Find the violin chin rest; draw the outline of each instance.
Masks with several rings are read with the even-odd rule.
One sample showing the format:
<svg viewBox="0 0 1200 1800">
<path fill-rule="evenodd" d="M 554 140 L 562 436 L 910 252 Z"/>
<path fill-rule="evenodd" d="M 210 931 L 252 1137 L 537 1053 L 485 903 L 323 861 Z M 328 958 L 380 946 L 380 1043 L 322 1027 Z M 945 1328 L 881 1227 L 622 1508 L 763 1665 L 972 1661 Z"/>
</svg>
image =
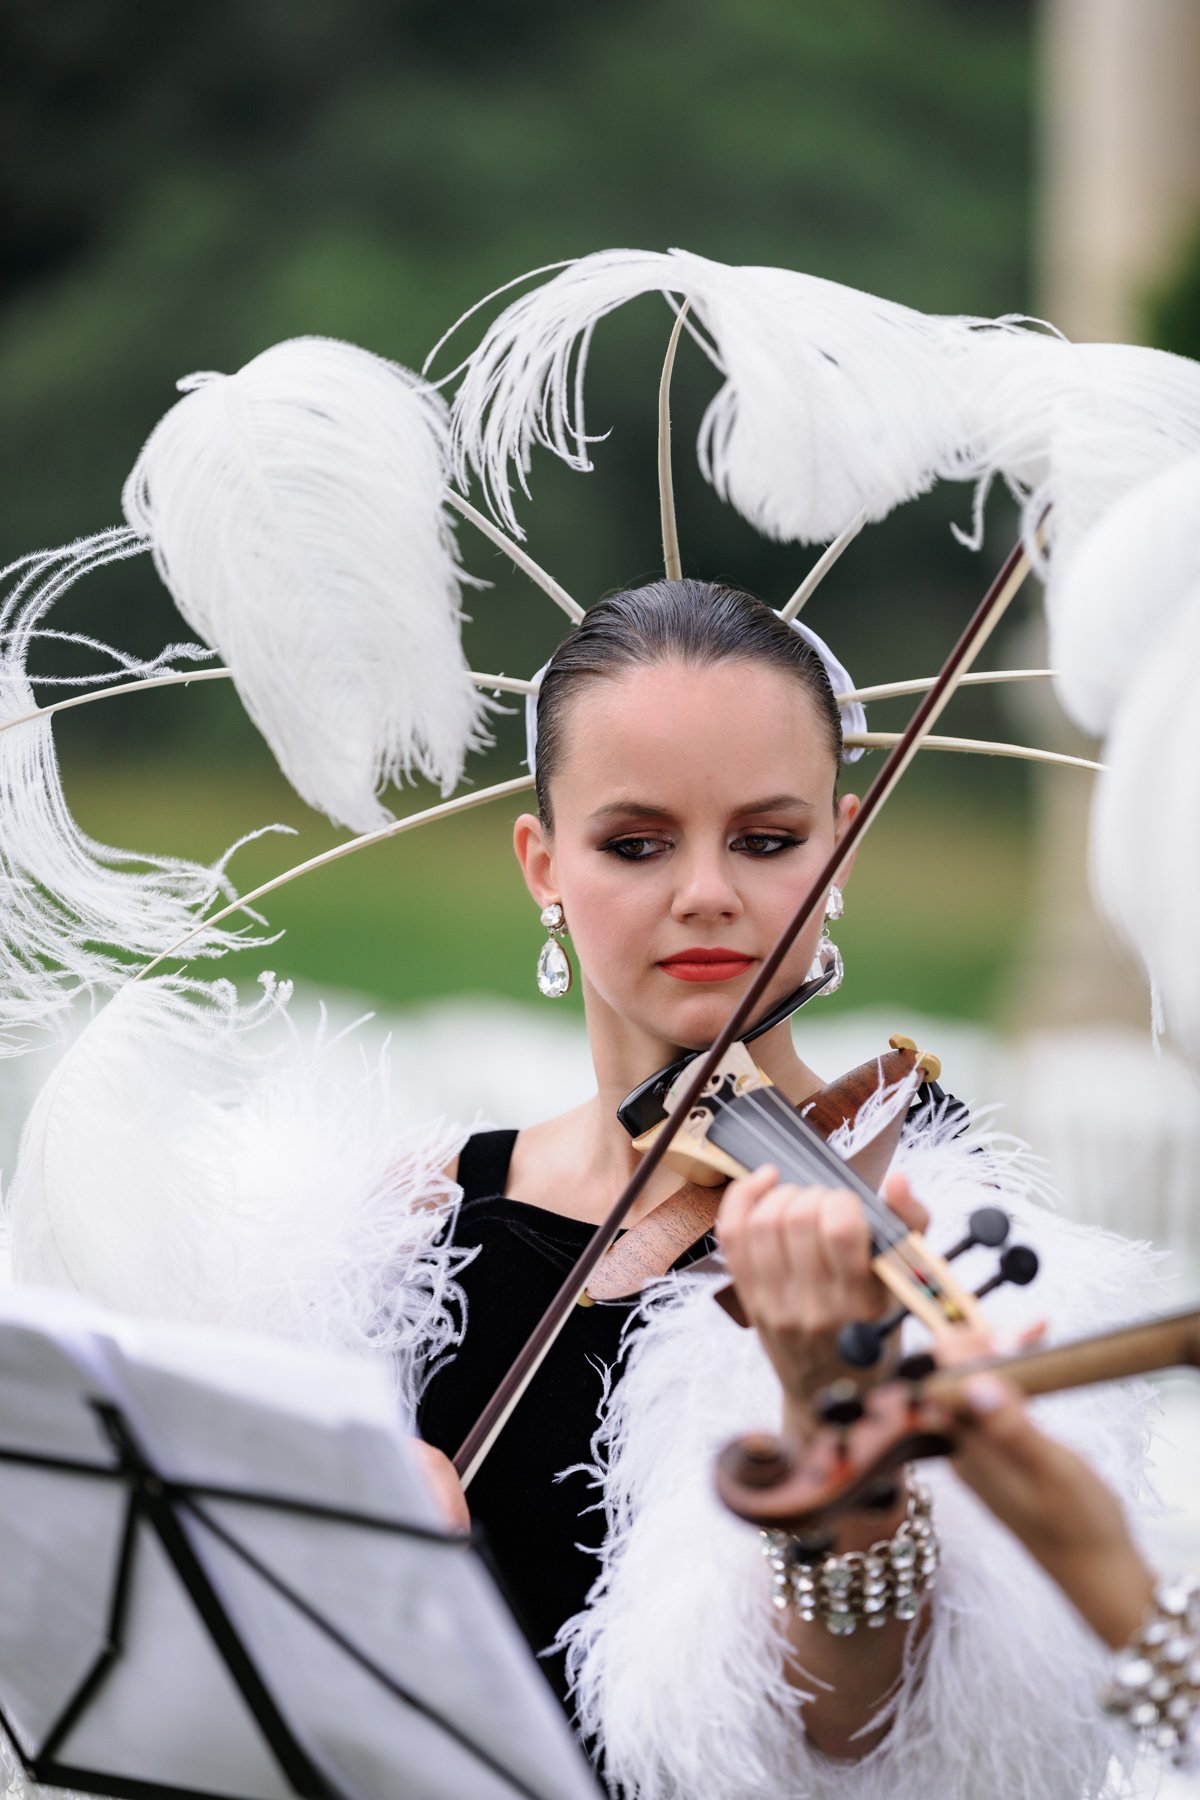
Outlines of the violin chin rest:
<svg viewBox="0 0 1200 1800">
<path fill-rule="evenodd" d="M 735 1284 L 731 1282 L 716 1290 L 713 1297 L 733 1321 L 743 1329 L 749 1329 L 750 1321 L 744 1310 Z"/>
</svg>

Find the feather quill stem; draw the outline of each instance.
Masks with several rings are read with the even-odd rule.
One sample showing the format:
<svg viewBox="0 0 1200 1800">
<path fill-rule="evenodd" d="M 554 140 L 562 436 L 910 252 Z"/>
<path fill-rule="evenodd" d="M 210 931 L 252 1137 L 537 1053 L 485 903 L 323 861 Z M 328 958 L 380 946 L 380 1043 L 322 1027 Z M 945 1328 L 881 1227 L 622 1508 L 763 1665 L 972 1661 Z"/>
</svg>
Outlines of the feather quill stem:
<svg viewBox="0 0 1200 1800">
<path fill-rule="evenodd" d="M 835 695 L 836 702 L 840 708 L 852 702 L 866 703 L 925 692 L 932 688 L 936 678 L 913 678 L 908 680 L 851 690 Z M 963 676 L 960 686 L 995 684 L 1010 682 L 1055 679 L 1057 671 L 1051 669 L 1019 669 L 973 672 Z"/>
<path fill-rule="evenodd" d="M 668 344 L 660 380 L 658 402 L 658 473 L 661 526 L 665 577 L 669 581 L 681 581 L 682 572 L 674 494 L 671 441 L 670 394 L 672 376 L 681 334 L 690 305 L 690 299 L 685 299 L 677 314 Z"/>
<path fill-rule="evenodd" d="M 447 489 L 445 496 L 446 502 L 508 557 L 520 571 L 553 600 L 575 624 L 584 617 L 584 610 L 549 573 L 544 570 L 513 540 L 453 489 Z"/>
<path fill-rule="evenodd" d="M 1075 768 L 1100 773 L 1105 769 L 1105 764 L 1072 755 L 1004 742 L 931 735 L 922 739 L 920 748 L 965 753 L 981 754 Z M 847 746 L 867 748 L 890 748 L 901 741 L 902 733 L 869 731 L 845 734 L 844 741 Z"/>
<path fill-rule="evenodd" d="M 866 522 L 866 515 L 862 512 L 854 522 L 829 545 L 788 601 L 780 610 L 780 618 L 789 623 L 796 618 L 823 580 L 851 543 L 860 533 Z"/>
<path fill-rule="evenodd" d="M 209 916 L 202 925 L 186 934 L 139 969 L 132 979 L 139 982 L 165 961 L 174 957 L 204 930 L 222 922 L 225 918 L 254 904 L 264 896 L 321 867 L 432 821 L 466 811 L 495 799 L 500 799 L 534 789 L 534 777 L 526 776 L 463 795 L 400 819 L 336 846 L 276 876 L 223 910 Z"/>
</svg>

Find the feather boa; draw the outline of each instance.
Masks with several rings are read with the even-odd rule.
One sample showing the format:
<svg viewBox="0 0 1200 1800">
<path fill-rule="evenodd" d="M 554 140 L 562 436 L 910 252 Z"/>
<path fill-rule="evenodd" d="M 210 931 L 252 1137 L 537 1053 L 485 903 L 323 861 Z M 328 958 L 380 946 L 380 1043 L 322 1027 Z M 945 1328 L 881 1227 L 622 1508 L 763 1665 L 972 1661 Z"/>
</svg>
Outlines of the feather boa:
<svg viewBox="0 0 1200 1800">
<path fill-rule="evenodd" d="M 27 1120 L 8 1197 L 14 1279 L 76 1290 L 118 1311 L 248 1329 L 316 1346 L 349 1350 L 387 1362 L 410 1413 L 422 1382 L 461 1335 L 462 1313 L 455 1275 L 469 1255 L 440 1241 L 458 1190 L 442 1173 L 467 1135 L 453 1127 L 407 1128 L 393 1097 L 385 1053 L 372 1060 L 344 1035 L 305 1043 L 286 1017 L 290 989 L 264 977 L 265 992 L 257 1004 L 241 1008 L 230 984 L 153 980 L 128 986 L 88 1024 L 45 1083 Z"/>
<path fill-rule="evenodd" d="M 626 1373 L 615 1387 L 598 1437 L 596 1474 L 609 1531 L 588 1609 L 567 1624 L 563 1636 L 583 1730 L 599 1739 L 614 1793 L 635 1800 L 918 1800 L 933 1790 L 963 1800 L 1074 1800 L 1102 1794 L 1112 1744 L 1096 1700 L 1106 1669 L 1106 1654 L 1020 1547 L 944 1467 L 930 1467 L 944 1558 L 935 1593 L 933 1625 L 892 1705 L 892 1727 L 882 1744 L 858 1762 L 832 1761 L 805 1742 L 805 1692 L 788 1684 L 757 1533 L 722 1510 L 711 1489 L 712 1456 L 732 1434 L 778 1423 L 778 1387 L 754 1332 L 740 1331 L 711 1303 L 705 1281 L 676 1277 L 649 1299 Z M 983 1200 L 1001 1203 L 1042 1254 L 1044 1274 L 1032 1290 L 1002 1289 L 988 1301 L 989 1317 L 1001 1335 L 1049 1310 L 1057 1332 L 1067 1337 L 1132 1317 L 1144 1303 L 1150 1280 L 1146 1249 L 1071 1224 L 1049 1211 L 1037 1164 L 1013 1141 L 986 1130 L 955 1139 L 950 1119 L 936 1128 L 907 1136 L 897 1161 L 931 1210 L 935 1243 L 957 1236 L 964 1217 Z M 1126 1497 L 1134 1495 L 1148 1432 L 1142 1394 L 1111 1388 L 1039 1403 L 1049 1427 L 1079 1445 Z M 988 1253 L 975 1250 L 960 1265 L 969 1284 L 991 1265 Z"/>
</svg>

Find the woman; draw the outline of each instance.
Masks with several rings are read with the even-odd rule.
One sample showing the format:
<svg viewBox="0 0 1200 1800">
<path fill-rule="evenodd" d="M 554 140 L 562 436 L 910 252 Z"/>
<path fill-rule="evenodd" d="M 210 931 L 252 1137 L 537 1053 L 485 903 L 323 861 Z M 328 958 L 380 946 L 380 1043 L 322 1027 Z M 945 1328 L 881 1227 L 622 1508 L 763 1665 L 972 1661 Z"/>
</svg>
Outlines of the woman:
<svg viewBox="0 0 1200 1800">
<path fill-rule="evenodd" d="M 537 711 L 537 811 L 516 821 L 515 848 L 535 906 L 561 906 L 580 967 L 598 1091 L 573 1112 L 521 1132 L 485 1133 L 468 1141 L 457 1166 L 464 1199 L 453 1229 L 458 1247 L 479 1247 L 463 1276 L 466 1336 L 454 1359 L 433 1374 L 419 1416 L 426 1439 L 450 1454 L 459 1444 L 637 1160 L 615 1109 L 653 1070 L 710 1041 L 844 831 L 858 803 L 836 794 L 841 725 L 819 657 L 777 615 L 747 595 L 692 582 L 662 582 L 593 607 L 543 674 Z M 766 1565 L 744 1568 L 752 1533 L 719 1519 L 716 1529 L 737 1536 L 736 1567 L 726 1558 L 705 1568 L 705 1581 L 730 1576 L 732 1633 L 722 1617 L 713 1633 L 752 1645 L 753 1716 L 737 1753 L 714 1701 L 731 1677 L 663 1624 L 678 1597 L 662 1553 L 654 1551 L 656 1518 L 702 1556 L 714 1509 L 707 1496 L 707 1463 L 723 1411 L 735 1422 L 754 1392 L 782 1402 L 793 1428 L 802 1429 L 805 1399 L 833 1368 L 838 1326 L 879 1314 L 885 1295 L 870 1270 L 870 1235 L 851 1194 L 779 1187 L 771 1169 L 730 1186 L 720 1237 L 756 1334 L 739 1332 L 687 1280 L 626 1340 L 630 1306 L 578 1308 L 473 1483 L 468 1498 L 500 1577 L 536 1648 L 567 1649 L 586 1730 L 600 1734 L 610 1773 L 629 1793 L 740 1795 L 821 1792 L 857 1772 L 862 1792 L 897 1792 L 891 1742 L 935 1729 L 937 1721 L 904 1708 L 909 1689 L 929 1688 L 932 1666 L 917 1648 L 940 1622 L 906 1595 L 877 1628 L 840 1635 L 799 1607 L 774 1608 Z M 907 1157 L 946 1199 L 949 1230 L 998 1183 L 1006 1205 L 1021 1194 L 1012 1172 L 957 1141 L 962 1121 L 941 1116 L 913 1134 Z M 1096 1732 L 1036 1746 L 1042 1785 L 1013 1785 L 1012 1793 L 1077 1795 L 1107 1755 Z M 800 1104 L 823 1084 L 796 1052 L 786 1023 L 761 1036 L 754 1056 L 783 1094 Z M 921 1503 L 906 1493 L 887 1512 L 852 1517 L 838 1536 L 840 1553 L 907 1534 Z M 716 1349 L 711 1418 L 679 1453 L 674 1433 L 708 1372 L 690 1381 L 688 1366 Z M 807 975 L 817 949 L 820 917 L 810 922 L 781 967 L 770 1004 Z M 603 1401 L 608 1518 L 585 1483 Z M 907 1225 L 925 1216 L 902 1177 L 892 1177 L 887 1199 Z M 1127 1412 L 1108 1422 L 1115 1461 L 1132 1454 L 1137 1428 Z M 660 1168 L 634 1214 L 634 1223 L 680 1183 Z M 938 1765 L 913 1766 L 900 1791 L 917 1791 Z M 628 1474 L 649 1440 L 650 1480 Z M 1064 1620 L 1055 1613 L 1048 1630 L 1058 1645 Z"/>
</svg>

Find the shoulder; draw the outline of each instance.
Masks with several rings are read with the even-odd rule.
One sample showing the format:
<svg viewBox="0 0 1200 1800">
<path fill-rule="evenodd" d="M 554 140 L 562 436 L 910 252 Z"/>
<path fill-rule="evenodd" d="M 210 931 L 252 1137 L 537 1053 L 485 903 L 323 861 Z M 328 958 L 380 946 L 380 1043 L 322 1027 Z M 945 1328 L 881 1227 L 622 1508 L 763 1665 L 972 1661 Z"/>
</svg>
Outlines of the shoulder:
<svg viewBox="0 0 1200 1800">
<path fill-rule="evenodd" d="M 519 1134 L 515 1128 L 482 1130 L 474 1132 L 464 1142 L 452 1164 L 447 1165 L 445 1173 L 461 1187 L 464 1201 L 491 1196 L 504 1195 L 508 1190 L 513 1153 Z"/>
</svg>

